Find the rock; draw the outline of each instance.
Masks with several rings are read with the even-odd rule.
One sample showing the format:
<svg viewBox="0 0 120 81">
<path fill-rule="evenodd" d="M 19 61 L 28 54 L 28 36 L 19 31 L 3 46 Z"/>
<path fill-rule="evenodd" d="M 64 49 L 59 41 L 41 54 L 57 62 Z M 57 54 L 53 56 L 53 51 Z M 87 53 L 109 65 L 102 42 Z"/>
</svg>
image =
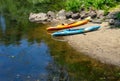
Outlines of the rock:
<svg viewBox="0 0 120 81">
<path fill-rule="evenodd" d="M 84 19 L 88 17 L 88 15 L 82 14 L 81 15 L 81 19 Z"/>
<path fill-rule="evenodd" d="M 106 17 L 108 19 L 114 19 L 115 17 L 115 13 L 111 12 L 113 13 L 109 13 Z"/>
<path fill-rule="evenodd" d="M 109 22 L 110 19 L 107 19 L 105 18 L 104 22 Z"/>
<path fill-rule="evenodd" d="M 102 20 L 100 19 L 95 19 L 94 21 L 94 18 L 91 22 L 99 24 L 103 23 L 102 22 Z"/>
<path fill-rule="evenodd" d="M 52 18 L 48 18 L 47 21 L 48 22 L 52 22 L 54 20 Z"/>
<path fill-rule="evenodd" d="M 54 12 L 50 11 L 48 11 L 47 14 L 48 18 L 51 18 L 49 19 L 53 18 L 52 19 L 55 18 L 55 16 L 56 16 Z"/>
<path fill-rule="evenodd" d="M 69 11 L 71 12 L 66 12 L 66 14 L 65 14 L 67 19 L 72 18 L 72 16 L 73 12 Z"/>
<path fill-rule="evenodd" d="M 89 10 L 89 16 L 92 18 L 96 18 L 97 16 L 97 14 L 95 10 L 91 10 L 90 12 Z"/>
<path fill-rule="evenodd" d="M 108 19 L 117 19 L 117 14 L 120 13 L 120 11 L 115 11 L 117 12 L 111 12 L 105 17 Z"/>
<path fill-rule="evenodd" d="M 80 12 L 81 19 L 84 19 L 88 17 L 89 16 L 88 12 L 84 11 Z"/>
<path fill-rule="evenodd" d="M 114 23 L 115 26 L 120 27 L 120 21 L 118 20 L 117 19 Z"/>
<path fill-rule="evenodd" d="M 66 15 L 66 13 L 64 9 L 63 9 L 59 11 L 56 16 L 58 17 L 56 18 L 62 20 L 66 19 L 65 13 Z"/>
<path fill-rule="evenodd" d="M 68 19 L 71 23 L 74 22 L 75 22 L 75 20 L 71 18 L 69 19 Z"/>
<path fill-rule="evenodd" d="M 51 11 L 46 12 L 48 13 L 30 13 L 29 18 L 30 21 L 33 22 L 41 23 L 52 22 L 57 22 L 61 20 L 63 23 L 64 21 L 62 20 L 68 21 L 68 20 L 72 21 L 76 21 L 76 19 L 81 20 L 79 19 L 84 19 L 90 16 L 91 16 L 92 20 L 93 18 L 92 22 L 95 23 L 100 23 L 98 24 L 102 23 L 103 19 L 106 23 L 107 22 L 111 25 L 116 25 L 117 27 L 120 23 L 118 16 L 120 16 L 119 13 L 120 15 L 120 11 L 110 12 L 109 13 L 106 17 L 106 15 L 104 15 L 104 10 L 98 10 L 98 11 L 91 9 L 89 11 L 85 11 L 84 9 L 79 12 L 75 13 L 71 12 L 72 11 L 67 12 L 63 9 L 61 10 L 56 14 L 54 13 L 56 12 Z"/>
<path fill-rule="evenodd" d="M 72 19 L 79 19 L 80 18 L 80 14 L 79 13 L 75 13 L 73 14 L 72 15 Z"/>
<path fill-rule="evenodd" d="M 114 25 L 115 24 L 115 20 L 114 19 L 110 19 L 109 22 L 110 25 Z"/>
<path fill-rule="evenodd" d="M 104 12 L 105 14 L 104 10 L 98 10 L 97 13 L 97 18 L 103 19 L 104 17 Z"/>
<path fill-rule="evenodd" d="M 120 21 L 118 20 L 110 19 L 109 24 L 113 27 L 120 27 Z"/>
<path fill-rule="evenodd" d="M 32 22 L 43 22 L 47 20 L 48 18 L 47 14 L 45 13 L 37 13 L 39 14 L 34 13 L 30 13 L 29 20 Z"/>
</svg>

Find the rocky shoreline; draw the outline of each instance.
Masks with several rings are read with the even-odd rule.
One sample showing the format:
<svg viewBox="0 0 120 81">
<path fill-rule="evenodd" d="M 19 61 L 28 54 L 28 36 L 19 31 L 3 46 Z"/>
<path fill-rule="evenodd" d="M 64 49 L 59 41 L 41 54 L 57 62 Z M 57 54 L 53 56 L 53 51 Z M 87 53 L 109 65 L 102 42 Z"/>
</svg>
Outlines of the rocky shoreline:
<svg viewBox="0 0 120 81">
<path fill-rule="evenodd" d="M 87 17 L 91 17 L 92 18 L 91 22 L 94 23 L 102 24 L 100 23 L 104 22 L 108 22 L 110 26 L 111 25 L 112 27 L 119 26 L 120 26 L 120 11 L 116 10 L 118 11 L 107 12 L 107 13 L 103 10 L 96 10 L 90 9 L 87 11 L 83 9 L 82 11 L 82 9 L 78 12 L 66 11 L 63 9 L 61 10 L 56 13 L 52 11 L 48 11 L 47 13 L 39 12 L 41 13 L 30 13 L 29 17 L 29 21 L 31 22 L 42 23 L 46 23 L 44 24 L 48 23 L 52 23 L 56 22 L 57 23 L 62 21 L 62 23 L 68 23 L 73 22 L 84 19 Z"/>
</svg>

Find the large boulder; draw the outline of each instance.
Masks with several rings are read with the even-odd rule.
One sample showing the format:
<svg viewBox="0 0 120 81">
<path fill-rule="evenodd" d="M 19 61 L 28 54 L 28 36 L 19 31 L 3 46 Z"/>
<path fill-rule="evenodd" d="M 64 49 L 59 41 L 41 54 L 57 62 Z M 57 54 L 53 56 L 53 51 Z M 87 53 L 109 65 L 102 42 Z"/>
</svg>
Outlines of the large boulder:
<svg viewBox="0 0 120 81">
<path fill-rule="evenodd" d="M 56 16 L 54 12 L 52 11 L 48 11 L 47 14 L 48 17 L 52 19 L 54 19 Z"/>
<path fill-rule="evenodd" d="M 38 14 L 34 13 L 30 13 L 29 20 L 32 22 L 42 22 L 47 21 L 48 17 L 46 13 L 36 13 Z"/>
<path fill-rule="evenodd" d="M 47 21 L 50 22 L 54 22 L 52 21 L 56 18 L 56 14 L 54 12 L 50 11 L 48 11 L 47 14 L 48 18 Z"/>
</svg>

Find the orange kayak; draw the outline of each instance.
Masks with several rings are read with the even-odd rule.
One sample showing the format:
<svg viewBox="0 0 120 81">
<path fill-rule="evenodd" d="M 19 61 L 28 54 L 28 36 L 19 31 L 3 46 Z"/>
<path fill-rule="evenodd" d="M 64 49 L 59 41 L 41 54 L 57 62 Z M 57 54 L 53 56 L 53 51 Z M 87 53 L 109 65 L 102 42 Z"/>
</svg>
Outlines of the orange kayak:
<svg viewBox="0 0 120 81">
<path fill-rule="evenodd" d="M 58 25 L 55 27 L 49 27 L 45 30 L 49 30 L 47 31 L 52 30 L 58 30 L 70 28 L 82 25 L 87 24 L 90 20 L 90 18 L 86 18 L 86 19 L 79 21 L 69 24 Z"/>
</svg>

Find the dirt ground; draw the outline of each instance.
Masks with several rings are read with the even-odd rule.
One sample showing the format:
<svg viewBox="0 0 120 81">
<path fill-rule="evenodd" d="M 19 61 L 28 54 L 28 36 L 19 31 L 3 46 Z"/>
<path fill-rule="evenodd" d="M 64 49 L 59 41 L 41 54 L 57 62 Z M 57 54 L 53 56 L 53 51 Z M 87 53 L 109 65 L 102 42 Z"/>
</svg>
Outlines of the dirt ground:
<svg viewBox="0 0 120 81">
<path fill-rule="evenodd" d="M 120 29 L 111 29 L 108 24 L 109 23 L 104 22 L 101 24 L 97 24 L 89 23 L 83 26 L 79 26 L 82 27 L 87 27 L 96 25 L 100 25 L 101 27 L 100 29 L 96 31 L 90 32 L 83 34 L 79 34 L 67 36 L 65 36 L 65 38 L 72 47 L 78 51 L 82 52 L 91 57 L 99 60 L 104 63 L 106 63 L 120 66 Z"/>
</svg>

